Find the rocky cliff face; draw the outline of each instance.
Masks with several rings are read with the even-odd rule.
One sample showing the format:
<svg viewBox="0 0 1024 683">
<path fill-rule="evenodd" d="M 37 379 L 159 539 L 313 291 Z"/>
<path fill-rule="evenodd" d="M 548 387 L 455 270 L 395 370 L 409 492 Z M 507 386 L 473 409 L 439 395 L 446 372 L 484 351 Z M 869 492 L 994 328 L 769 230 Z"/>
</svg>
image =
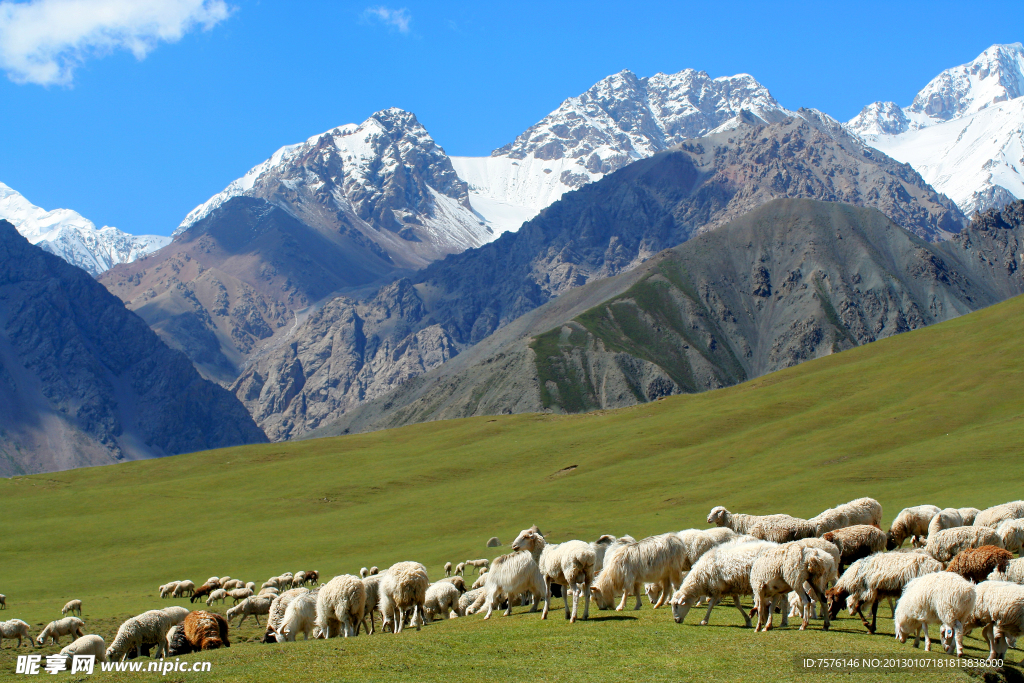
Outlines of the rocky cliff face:
<svg viewBox="0 0 1024 683">
<path fill-rule="evenodd" d="M 0 474 L 43 472 L 248 443 L 264 442 L 266 438 L 236 398 L 218 386 L 202 379 L 185 356 L 166 347 L 143 321 L 82 270 L 28 243 L 9 222 L 0 221 L 0 433 Z"/>
<path fill-rule="evenodd" d="M 298 326 L 283 345 L 266 351 L 245 369 L 233 388 L 273 438 L 294 438 L 431 367 L 428 359 L 456 355 L 545 302 L 592 281 L 629 271 L 660 251 L 715 228 L 749 210 L 778 197 L 806 197 L 878 207 L 908 228 L 934 238 L 958 230 L 962 219 L 956 207 L 926 186 L 913 170 L 865 147 L 833 121 L 808 110 L 799 117 L 766 126 L 749 117 L 724 132 L 685 143 L 680 149 L 642 160 L 568 195 L 518 230 L 482 247 L 446 258 L 409 277 L 401 287 L 415 303 L 398 308 L 372 298 L 358 306 L 351 302 L 325 307 L 321 314 Z M 372 319 L 389 321 L 387 327 L 373 327 L 377 340 L 368 355 L 355 331 Z M 429 331 L 434 346 L 423 352 L 420 331 Z M 331 344 L 321 342 L 329 330 L 350 330 L 354 333 L 333 334 Z M 415 348 L 413 363 L 404 353 Z M 287 383 L 268 379 L 290 377 Z"/>
</svg>

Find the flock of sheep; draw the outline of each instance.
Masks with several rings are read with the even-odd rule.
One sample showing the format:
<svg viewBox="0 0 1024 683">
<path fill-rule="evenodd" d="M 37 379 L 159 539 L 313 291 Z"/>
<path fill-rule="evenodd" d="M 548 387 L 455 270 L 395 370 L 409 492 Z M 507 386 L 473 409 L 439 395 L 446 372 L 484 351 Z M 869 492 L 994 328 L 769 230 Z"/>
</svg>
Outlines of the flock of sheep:
<svg viewBox="0 0 1024 683">
<path fill-rule="evenodd" d="M 303 571 L 272 577 L 260 587 L 228 577 L 211 577 L 197 589 L 192 581 L 174 581 L 159 587 L 159 596 L 205 600 L 207 606 L 233 599 L 226 615 L 176 606 L 148 611 L 122 623 L 109 648 L 99 635 L 82 635 L 81 601 L 71 600 L 62 611 L 66 616 L 47 625 L 36 639 L 37 645 L 68 635 L 75 639 L 60 654 L 94 654 L 101 662 L 142 655 L 172 656 L 229 646 L 229 624 L 236 618 L 267 616 L 264 643 L 294 641 L 300 632 L 307 639 L 357 636 L 361 628 L 368 634 L 376 632 L 375 613 L 381 614 L 381 630 L 399 633 L 406 627 L 483 612 L 488 620 L 495 609 L 528 604 L 547 618 L 552 597 L 563 596 L 566 620 L 576 622 L 581 597 L 586 620 L 592 598 L 599 609 L 625 609 L 631 594 L 638 610 L 644 593 L 656 608 L 670 603 L 675 621 L 682 624 L 690 609 L 707 600 L 706 625 L 720 600 L 731 598 L 749 628 L 756 613 L 756 631 L 772 629 L 775 612 L 782 611 L 782 624 L 799 617 L 804 631 L 820 604 L 824 630 L 843 608 L 860 617 L 869 632 L 875 633 L 878 603 L 888 599 L 900 643 L 913 634 L 915 648 L 924 630 L 925 648 L 930 650 L 929 625 L 938 623 L 943 650 L 963 656 L 963 635 L 978 627 L 989 645 L 989 659 L 1000 659 L 1024 631 L 1024 559 L 1012 559 L 1024 546 L 1024 500 L 984 509 L 919 506 L 901 510 L 887 532 L 881 530 L 882 506 L 872 498 L 860 498 L 805 520 L 781 514 L 762 516 L 738 514 L 716 506 L 707 517 L 710 529 L 690 529 L 643 538 L 603 536 L 593 543 L 575 540 L 551 544 L 536 526 L 523 530 L 511 544 L 511 554 L 445 565 L 445 577 L 431 584 L 425 566 L 416 562 L 398 562 L 381 573 L 376 566 L 320 584 L 318 571 Z M 15 619 L 0 623 L 0 639 L 29 639 L 28 623 Z M 479 570 L 474 584 L 466 587 L 466 568 Z M 754 607 L 748 614 L 740 601 L 752 595 Z M 871 605 L 871 622 L 861 609 Z"/>
</svg>

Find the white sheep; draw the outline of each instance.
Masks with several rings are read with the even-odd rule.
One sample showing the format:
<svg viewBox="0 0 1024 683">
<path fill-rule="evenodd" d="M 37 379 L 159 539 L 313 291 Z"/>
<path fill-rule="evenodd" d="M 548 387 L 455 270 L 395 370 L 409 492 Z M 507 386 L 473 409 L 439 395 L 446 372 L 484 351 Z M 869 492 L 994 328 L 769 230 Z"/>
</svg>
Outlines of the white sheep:
<svg viewBox="0 0 1024 683">
<path fill-rule="evenodd" d="M 959 512 L 963 521 L 963 525 L 968 526 L 973 525 L 978 515 L 981 511 L 977 508 L 971 507 L 958 508 Z"/>
<path fill-rule="evenodd" d="M 277 577 L 273 577 L 262 584 L 261 589 L 270 588 L 281 590 L 280 582 Z"/>
<path fill-rule="evenodd" d="M 190 612 L 190 610 L 181 606 L 170 606 L 161 610 L 168 615 L 171 624 L 179 624 L 183 622 L 186 617 Z"/>
<path fill-rule="evenodd" d="M 482 588 L 468 591 L 460 596 L 458 604 L 459 611 L 464 615 L 470 615 L 478 611 L 483 607 L 486 597 L 486 591 Z"/>
<path fill-rule="evenodd" d="M 426 622 L 430 623 L 436 618 L 444 618 L 448 616 L 462 616 L 459 612 L 458 606 L 460 594 L 459 590 L 451 583 L 446 581 L 441 581 L 429 585 L 426 591 L 424 605 Z"/>
<path fill-rule="evenodd" d="M 369 572 L 368 568 L 364 566 L 359 571 L 359 575 L 361 579 L 365 579 L 369 574 Z"/>
<path fill-rule="evenodd" d="M 751 567 L 750 581 L 755 607 L 758 611 L 758 623 L 755 631 L 772 629 L 773 598 L 797 591 L 803 605 L 800 630 L 805 630 L 808 623 L 811 603 L 819 594 L 824 595 L 828 582 L 835 578 L 836 562 L 832 555 L 817 548 L 808 547 L 796 541 L 779 546 L 765 549 L 757 555 Z M 829 629 L 830 620 L 827 611 L 824 617 L 823 630 Z"/>
<path fill-rule="evenodd" d="M 241 616 L 238 626 L 240 627 L 246 618 L 251 615 L 254 616 L 258 627 L 260 624 L 259 619 L 259 615 L 269 615 L 270 607 L 274 599 L 274 596 L 250 596 L 245 598 L 242 602 L 230 608 L 226 612 L 225 617 L 229 623 L 237 616 Z"/>
<path fill-rule="evenodd" d="M 309 589 L 303 587 L 289 590 L 277 596 L 272 600 L 270 609 L 267 619 L 267 630 L 262 642 L 276 642 L 276 637 L 288 605 L 297 597 L 310 592 Z"/>
<path fill-rule="evenodd" d="M 882 519 L 882 506 L 877 500 L 865 497 L 857 499 L 822 512 L 808 521 L 816 526 L 816 535 L 820 536 L 827 532 L 845 527 L 859 525 L 872 525 L 880 527 Z"/>
<path fill-rule="evenodd" d="M 1024 501 L 1019 500 L 991 507 L 977 514 L 974 522 L 974 526 L 984 526 L 995 528 L 1000 522 L 1011 519 L 1024 518 Z"/>
<path fill-rule="evenodd" d="M 584 619 L 588 619 L 591 587 L 594 577 L 596 561 L 596 554 L 590 544 L 583 541 L 574 540 L 548 545 L 538 528 L 535 526 L 521 532 L 511 545 L 513 551 L 527 550 L 536 557 L 539 549 L 538 565 L 545 582 L 545 606 L 541 619 L 546 619 L 549 609 L 552 582 L 563 587 L 566 618 L 575 623 L 578 612 L 578 603 L 581 596 L 584 600 Z M 570 594 L 572 598 L 572 607 L 571 612 L 569 606 Z"/>
<path fill-rule="evenodd" d="M 944 508 L 937 514 L 931 520 L 928 527 L 928 537 L 943 530 L 963 526 L 968 526 L 964 522 L 961 514 L 959 508 Z"/>
<path fill-rule="evenodd" d="M 380 572 L 377 566 L 371 566 L 369 571 L 369 575 L 371 576 L 376 575 Z"/>
<path fill-rule="evenodd" d="M 26 647 L 31 641 L 29 630 L 29 625 L 25 622 L 19 619 L 12 619 L 0 623 L 0 646 L 2 646 L 3 639 L 18 639 L 18 648 L 22 645 L 23 639 L 26 643 Z"/>
<path fill-rule="evenodd" d="M 456 565 L 454 572 L 455 575 L 462 576 L 464 575 L 465 563 L 461 562 Z"/>
<path fill-rule="evenodd" d="M 232 590 L 227 590 L 227 595 L 233 599 L 233 604 L 237 604 L 238 602 L 247 598 L 253 595 L 253 591 L 248 588 L 237 588 Z"/>
<path fill-rule="evenodd" d="M 477 569 L 479 574 L 479 571 L 485 568 L 488 568 L 490 564 L 490 560 L 486 559 L 479 559 L 475 560 L 468 560 L 463 563 L 465 567 L 473 567 Z"/>
<path fill-rule="evenodd" d="M 444 564 L 444 569 L 445 577 L 448 577 L 452 576 L 452 571 L 453 567 L 452 563 L 449 561 Z"/>
<path fill-rule="evenodd" d="M 362 579 L 364 585 L 366 597 L 365 603 L 364 616 L 362 624 L 368 635 L 375 633 L 375 612 L 378 611 L 379 601 L 379 588 L 382 575 L 376 574 Z M 368 629 L 365 622 L 369 619 L 370 624 Z"/>
<path fill-rule="evenodd" d="M 363 620 L 366 594 L 363 582 L 360 578 L 350 575 L 342 575 L 335 577 L 319 589 L 317 596 L 315 626 L 319 628 L 325 638 L 341 636 L 354 637 L 358 635 L 360 624 Z"/>
<path fill-rule="evenodd" d="M 6 597 L 4 594 L 0 594 L 0 610 L 5 609 L 6 609 Z"/>
<path fill-rule="evenodd" d="M 385 571 L 379 585 L 379 606 L 383 616 L 382 630 L 390 624 L 395 635 L 403 630 L 406 610 L 412 610 L 411 624 L 420 630 L 424 617 L 424 605 L 426 592 L 429 581 L 426 568 L 418 562 L 398 562 Z"/>
<path fill-rule="evenodd" d="M 293 574 L 292 585 L 304 585 L 306 581 L 306 572 L 301 570 Z"/>
<path fill-rule="evenodd" d="M 511 615 L 513 606 L 512 597 L 528 591 L 532 596 L 531 612 L 535 611 L 542 600 L 547 600 L 546 585 L 538 564 L 540 549 L 535 555 L 527 549 L 500 556 L 494 560 L 486 577 L 483 589 L 485 593 L 484 603 L 488 607 L 484 619 L 489 619 L 493 611 L 497 607 L 504 596 L 508 596 L 508 607 L 505 612 L 506 617 Z"/>
<path fill-rule="evenodd" d="M 940 562 L 947 563 L 960 552 L 969 548 L 976 548 L 986 545 L 993 545 L 1002 548 L 1002 540 L 993 528 L 986 526 L 973 526 L 969 527 L 956 527 L 940 531 L 933 536 L 929 537 L 923 552 L 929 555 Z"/>
<path fill-rule="evenodd" d="M 955 573 L 949 572 L 935 572 L 912 580 L 905 589 L 897 605 L 894 616 L 896 639 L 904 644 L 909 634 L 915 634 L 914 648 L 918 646 L 920 639 L 920 632 L 923 626 L 925 641 L 925 650 L 930 652 L 929 624 L 936 623 L 941 625 L 941 642 L 946 652 L 951 653 L 954 647 L 957 657 L 963 656 L 964 623 L 968 622 L 975 605 L 976 593 L 974 584 Z"/>
<path fill-rule="evenodd" d="M 685 560 L 685 547 L 677 535 L 670 533 L 646 538 L 638 542 L 624 544 L 613 549 L 606 555 L 605 565 L 596 578 L 592 589 L 598 609 L 609 609 L 620 591 L 624 594 L 616 610 L 621 612 L 625 607 L 629 594 L 634 594 L 636 598 L 634 609 L 640 609 L 643 582 L 659 584 L 662 590 L 660 599 L 654 605 L 655 610 L 666 602 L 672 586 L 682 583 L 683 564 Z"/>
<path fill-rule="evenodd" d="M 53 644 L 59 644 L 59 638 L 65 635 L 71 635 L 77 638 L 83 636 L 82 629 L 84 623 L 80 618 L 74 617 L 65 617 L 59 620 L 51 621 L 44 629 L 36 639 L 37 644 L 41 646 L 49 636 L 52 640 Z"/>
<path fill-rule="evenodd" d="M 1007 581 L 1024 585 L 1024 558 L 1018 558 L 1010 561 L 1007 566 L 1005 573 L 995 570 L 989 575 L 988 580 Z"/>
<path fill-rule="evenodd" d="M 210 606 L 216 602 L 224 602 L 228 596 L 227 592 L 223 589 L 216 589 L 211 592 L 206 601 L 206 605 Z"/>
<path fill-rule="evenodd" d="M 221 582 L 220 581 L 220 577 L 214 576 L 207 578 L 206 584 L 207 583 Z"/>
<path fill-rule="evenodd" d="M 977 585 L 975 604 L 969 619 L 964 623 L 964 635 L 969 634 L 975 627 L 982 627 L 983 636 L 990 646 L 989 659 L 1002 659 L 1008 647 L 1007 639 L 1014 640 L 1024 634 L 1024 587 L 1017 584 L 1000 581 L 985 581 Z"/>
<path fill-rule="evenodd" d="M 227 591 L 231 591 L 237 589 L 241 589 L 245 587 L 242 581 L 235 579 L 229 579 L 229 580 L 221 582 L 221 588 Z"/>
<path fill-rule="evenodd" d="M 76 655 L 82 656 L 93 655 L 97 662 L 104 662 L 108 661 L 106 655 L 107 646 L 103 638 L 98 635 L 84 635 L 63 648 L 59 654 L 66 657 L 68 661 L 66 668 L 70 671 L 72 658 Z"/>
<path fill-rule="evenodd" d="M 172 595 L 174 590 L 177 588 L 179 581 L 173 581 L 159 587 L 159 594 L 161 598 L 165 598 Z"/>
<path fill-rule="evenodd" d="M 189 580 L 185 580 L 177 583 L 177 584 L 172 593 L 172 597 L 191 597 L 195 592 L 195 586 L 193 582 Z"/>
<path fill-rule="evenodd" d="M 108 660 L 113 661 L 123 661 L 131 651 L 140 654 L 142 646 L 155 644 L 158 648 L 156 653 L 162 660 L 168 649 L 167 634 L 174 625 L 172 616 L 162 610 L 150 610 L 140 615 L 130 618 L 121 624 L 113 641 L 105 653 Z"/>
<path fill-rule="evenodd" d="M 931 521 L 941 510 L 935 505 L 920 505 L 902 509 L 892 523 L 888 535 L 887 548 L 892 549 L 900 547 L 909 538 L 915 547 L 924 545 L 923 540 L 928 536 L 928 527 Z"/>
<path fill-rule="evenodd" d="M 276 596 L 280 594 L 280 591 L 276 588 L 271 587 L 267 587 L 261 589 L 257 595 L 271 595 Z"/>
<path fill-rule="evenodd" d="M 778 544 L 760 540 L 749 541 L 740 539 L 713 548 L 704 554 L 693 567 L 671 599 L 674 621 L 682 624 L 688 612 L 705 596 L 711 599 L 705 616 L 700 625 L 707 625 L 713 608 L 725 597 L 733 596 L 736 607 L 744 618 L 747 627 L 751 626 L 750 617 L 740 604 L 740 597 L 752 594 L 750 574 L 753 563 L 760 553 Z"/>
<path fill-rule="evenodd" d="M 78 616 L 81 616 L 82 610 L 82 600 L 74 599 L 66 603 L 64 607 L 61 610 L 62 615 L 67 615 L 69 612 L 73 614 L 77 613 Z"/>
<path fill-rule="evenodd" d="M 601 536 L 594 542 L 590 544 L 595 553 L 595 574 L 599 572 L 603 566 L 604 558 L 609 547 L 617 540 L 615 536 L 606 534 Z"/>
<path fill-rule="evenodd" d="M 1016 553 L 1020 555 L 1024 546 L 1024 519 L 1012 519 L 1000 522 L 996 528 L 996 532 L 1000 537 L 1003 543 L 1003 547 L 1012 553 Z"/>
<path fill-rule="evenodd" d="M 288 604 L 278 626 L 273 631 L 273 635 L 278 642 L 294 642 L 301 631 L 305 640 L 308 640 L 316 625 L 318 593 L 308 591 L 294 597 Z M 268 624 L 268 634 L 271 634 L 271 628 Z"/>
</svg>

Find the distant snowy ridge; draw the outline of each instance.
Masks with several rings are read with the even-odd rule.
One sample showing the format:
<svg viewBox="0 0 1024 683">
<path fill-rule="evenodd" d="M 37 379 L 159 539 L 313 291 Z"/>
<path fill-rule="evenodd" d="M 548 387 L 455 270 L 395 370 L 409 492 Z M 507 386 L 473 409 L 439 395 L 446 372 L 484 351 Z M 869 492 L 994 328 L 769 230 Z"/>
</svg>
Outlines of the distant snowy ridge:
<svg viewBox="0 0 1024 683">
<path fill-rule="evenodd" d="M 872 146 L 915 169 L 937 190 L 950 196 L 966 215 L 1024 197 L 1024 44 L 1013 43 L 991 46 L 972 62 L 943 71 L 919 92 L 910 106 L 903 108 L 892 102 L 875 102 L 864 108 L 857 117 L 847 122 L 846 128 Z"/>
<path fill-rule="evenodd" d="M 68 209 L 45 210 L 31 203 L 22 195 L 5 184 L 0 183 L 0 218 L 10 221 L 28 241 L 85 270 L 95 277 L 119 263 L 131 262 L 170 243 L 171 237 L 151 235 L 135 236 L 109 226 L 97 229 L 93 223 L 76 212 Z"/>
</svg>

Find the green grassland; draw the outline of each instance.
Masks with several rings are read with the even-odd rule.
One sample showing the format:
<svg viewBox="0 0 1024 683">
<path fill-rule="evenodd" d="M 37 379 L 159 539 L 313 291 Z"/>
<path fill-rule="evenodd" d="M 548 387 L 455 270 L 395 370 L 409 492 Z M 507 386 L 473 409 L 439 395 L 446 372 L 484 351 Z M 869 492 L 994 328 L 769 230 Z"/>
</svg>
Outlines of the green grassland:
<svg viewBox="0 0 1024 683">
<path fill-rule="evenodd" d="M 1024 434 L 1024 323 L 1024 296 L 952 321 L 870 344 L 723 390 L 669 398 L 628 409 L 573 415 L 532 414 L 429 423 L 389 431 L 301 442 L 242 447 L 104 467 L 0 480 L 2 570 L 0 585 L 9 605 L 0 617 L 25 619 L 37 631 L 69 598 L 83 599 L 86 629 L 110 640 L 122 618 L 173 602 L 157 598 L 156 587 L 170 580 L 225 575 L 258 582 L 285 571 L 316 568 L 325 577 L 409 559 L 421 560 L 437 578 L 444 562 L 495 556 L 504 550 L 483 547 L 492 534 L 507 544 L 518 531 L 536 522 L 552 541 L 610 533 L 640 536 L 705 525 L 708 510 L 719 503 L 739 512 L 808 515 L 865 494 L 883 502 L 886 523 L 905 505 L 986 506 L 1022 497 L 1021 445 Z M 795 655 L 846 653 L 929 656 L 893 640 L 891 620 L 880 619 L 880 635 L 870 636 L 846 613 L 830 632 L 783 629 L 763 635 L 739 628 L 739 616 L 732 607 L 716 608 L 711 626 L 673 623 L 669 611 L 646 608 L 640 612 L 591 612 L 591 621 L 569 626 L 557 611 L 547 622 L 522 611 L 484 623 L 479 616 L 429 625 L 419 632 L 272 646 L 249 642 L 260 632 L 250 620 L 232 635 L 232 648 L 195 656 L 214 662 L 213 680 L 247 681 L 524 679 L 529 680 L 845 680 L 929 681 L 968 680 L 948 671 L 824 675 L 799 673 L 792 662 Z M 13 678 L 14 652 L 7 641 L 0 655 L 0 677 Z M 165 680 L 195 680 L 211 674 L 171 674 Z M 967 653 L 983 655 L 976 631 Z"/>
</svg>

